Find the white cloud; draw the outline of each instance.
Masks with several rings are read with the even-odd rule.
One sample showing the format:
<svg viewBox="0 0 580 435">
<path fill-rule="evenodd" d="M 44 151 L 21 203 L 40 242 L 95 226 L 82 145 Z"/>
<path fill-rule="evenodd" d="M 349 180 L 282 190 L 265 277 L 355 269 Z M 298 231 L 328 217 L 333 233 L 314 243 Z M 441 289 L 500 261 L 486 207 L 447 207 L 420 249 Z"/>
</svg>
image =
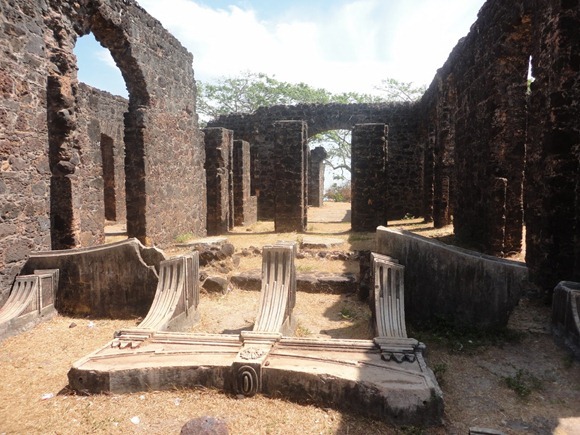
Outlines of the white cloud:
<svg viewBox="0 0 580 435">
<path fill-rule="evenodd" d="M 383 78 L 392 77 L 400 80 L 428 84 L 432 79 L 437 68 L 441 67 L 458 39 L 466 34 L 484 0 L 416 0 L 412 1 L 356 0 L 341 3 L 324 14 L 316 13 L 300 15 L 281 12 L 278 21 L 271 12 L 268 20 L 260 19 L 257 11 L 233 6 L 215 9 L 196 3 L 192 0 L 140 0 L 141 5 L 152 15 L 161 21 L 194 55 L 194 70 L 198 79 L 205 81 L 224 75 L 236 75 L 245 70 L 267 73 L 285 81 L 296 82 L 302 81 L 314 86 L 323 87 L 336 92 L 352 90 L 369 93 Z M 278 8 L 286 2 L 275 1 Z"/>
<path fill-rule="evenodd" d="M 108 49 L 102 48 L 97 50 L 94 54 L 97 59 L 105 65 L 110 68 L 117 70 L 118 68 Z"/>
</svg>

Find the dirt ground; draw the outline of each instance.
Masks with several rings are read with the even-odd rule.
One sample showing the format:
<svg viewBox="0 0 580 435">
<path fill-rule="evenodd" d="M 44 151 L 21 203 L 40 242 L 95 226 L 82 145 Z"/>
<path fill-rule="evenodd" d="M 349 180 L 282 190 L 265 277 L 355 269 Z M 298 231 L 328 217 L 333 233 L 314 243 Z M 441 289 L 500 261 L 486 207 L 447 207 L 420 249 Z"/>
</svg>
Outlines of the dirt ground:
<svg viewBox="0 0 580 435">
<path fill-rule="evenodd" d="M 470 427 L 490 428 L 509 434 L 580 434 L 580 363 L 555 344 L 549 331 L 550 308 L 524 298 L 513 314 L 506 333 L 494 336 L 482 334 L 463 334 L 447 330 L 417 331 L 410 328 L 410 335 L 426 343 L 428 363 L 437 375 L 444 394 L 445 412 L 444 426 L 424 429 L 410 427 L 395 428 L 345 412 L 260 396 L 244 400 L 209 389 L 183 390 L 116 395 L 76 396 L 68 390 L 66 374 L 73 362 L 107 343 L 115 330 L 136 325 L 137 320 L 106 320 L 57 316 L 29 331 L 0 342 L 0 434 L 46 434 L 111 433 L 176 434 L 189 419 L 201 416 L 224 418 L 233 434 L 467 434 Z M 298 319 L 297 336 L 371 339 L 369 324 L 370 310 L 353 295 L 313 294 L 298 292 L 295 313 Z M 258 308 L 259 293 L 235 289 L 226 295 L 202 295 L 200 306 L 201 322 L 193 328 L 197 332 L 227 332 L 251 327 Z M 348 222 L 324 222 L 347 217 L 341 204 L 325 204 L 326 210 L 311 209 L 308 233 L 343 238 L 345 243 L 332 248 L 344 250 L 364 249 L 372 246 L 372 234 L 351 234 Z M 274 234 L 270 223 L 260 222 L 249 229 L 239 228 L 227 236 L 238 251 L 249 246 L 261 246 L 281 239 L 301 241 L 302 234 Z M 338 272 L 357 269 L 347 262 L 306 258 L 297 262 L 297 267 L 306 270 L 313 268 Z M 450 238 L 450 229 L 434 231 L 416 220 L 399 223 L 404 227 L 437 238 Z M 241 269 L 259 267 L 260 257 L 242 258 Z"/>
</svg>

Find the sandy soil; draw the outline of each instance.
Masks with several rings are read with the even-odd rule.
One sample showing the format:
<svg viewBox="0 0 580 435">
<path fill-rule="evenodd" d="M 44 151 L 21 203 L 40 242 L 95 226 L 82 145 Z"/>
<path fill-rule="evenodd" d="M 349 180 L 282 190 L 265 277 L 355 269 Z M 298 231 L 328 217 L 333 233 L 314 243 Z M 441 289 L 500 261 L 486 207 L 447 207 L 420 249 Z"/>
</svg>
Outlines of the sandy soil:
<svg viewBox="0 0 580 435">
<path fill-rule="evenodd" d="M 105 344 L 117 329 L 136 325 L 133 321 L 56 317 L 23 334 L 4 340 L 0 345 L 0 433 L 62 434 L 109 433 L 177 434 L 185 422 L 195 417 L 208 415 L 225 419 L 233 434 L 466 434 L 470 427 L 492 428 L 508 434 L 580 434 L 580 363 L 555 344 L 549 332 L 550 308 L 532 301 L 522 300 L 511 318 L 508 332 L 502 336 L 468 335 L 443 329 L 435 331 L 417 331 L 410 328 L 410 334 L 428 345 L 428 363 L 437 375 L 444 393 L 445 421 L 442 427 L 424 429 L 414 428 L 394 428 L 344 412 L 259 396 L 241 400 L 214 390 L 181 390 L 120 395 L 75 396 L 67 388 L 67 372 L 73 362 Z M 315 337 L 370 338 L 370 310 L 353 295 L 308 294 L 299 292 L 297 299 L 298 335 Z M 257 311 L 259 293 L 235 289 L 226 295 L 201 295 L 201 320 L 193 331 L 227 332 L 250 328 Z M 345 238 L 340 250 L 362 249 L 372 244 L 372 236 L 348 234 L 349 223 L 312 222 L 309 232 Z M 259 223 L 248 231 L 240 229 L 227 237 L 238 248 L 269 243 L 285 237 L 301 237 L 295 234 L 276 235 L 269 228 L 270 223 Z M 449 229 L 437 232 L 419 222 L 401 222 L 407 228 L 421 228 L 421 234 L 449 238 Z M 318 262 L 318 267 L 347 270 L 351 265 Z M 331 204 L 333 219 L 340 215 L 340 205 Z M 311 214 L 311 222 L 320 219 Z"/>
</svg>

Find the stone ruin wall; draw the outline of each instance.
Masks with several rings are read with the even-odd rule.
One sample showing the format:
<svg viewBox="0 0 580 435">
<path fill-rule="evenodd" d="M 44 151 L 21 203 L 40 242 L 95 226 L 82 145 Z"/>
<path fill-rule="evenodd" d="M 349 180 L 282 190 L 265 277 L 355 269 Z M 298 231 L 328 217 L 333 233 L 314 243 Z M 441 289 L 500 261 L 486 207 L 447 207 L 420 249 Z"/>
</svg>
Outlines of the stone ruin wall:
<svg viewBox="0 0 580 435">
<path fill-rule="evenodd" d="M 46 101 L 46 60 L 44 48 L 45 26 L 41 8 L 33 2 L 18 2 L 18 5 L 0 2 L 0 32 L 1 37 L 0 60 L 0 304 L 6 299 L 11 285 L 30 251 L 50 248 L 50 171 L 48 159 L 48 141 Z"/>
<path fill-rule="evenodd" d="M 533 2 L 532 60 L 533 72 L 536 79 L 531 85 L 530 110 L 528 133 L 525 199 L 526 209 L 526 260 L 532 278 L 544 289 L 551 291 L 560 280 L 580 281 L 580 5 L 576 0 Z"/>
<path fill-rule="evenodd" d="M 448 224 L 452 215 L 457 239 L 493 255 L 502 255 L 521 251 L 523 238 L 522 225 L 526 224 L 526 259 L 532 280 L 548 294 L 561 279 L 580 280 L 579 194 L 580 102 L 579 70 L 580 10 L 577 1 L 530 0 L 515 3 L 489 0 L 482 8 L 469 34 L 458 43 L 445 64 L 439 71 L 421 102 L 424 122 L 422 128 L 426 146 L 425 161 L 425 209 L 439 226 Z M 527 75 L 530 56 L 535 80 L 527 94 Z"/>
<path fill-rule="evenodd" d="M 126 187 L 116 189 L 118 218 L 123 218 L 122 196 L 126 193 L 128 233 L 146 242 L 167 245 L 179 234 L 190 233 L 204 235 L 206 229 L 205 154 L 195 106 L 196 93 L 191 54 L 153 18 L 133 1 L 87 0 L 74 3 L 54 0 L 22 0 L 0 3 L 1 52 L 0 57 L 0 304 L 6 298 L 13 280 L 31 251 L 86 246 L 103 242 L 104 208 L 101 150 L 94 116 L 100 108 L 103 94 L 88 96 L 77 81 L 74 47 L 77 38 L 90 32 L 110 51 L 125 79 L 130 96 L 124 119 L 124 141 L 127 148 Z M 98 113 L 100 133 L 119 135 L 118 129 L 108 120 L 119 114 Z M 122 171 L 117 171 L 117 185 L 122 184 Z M 99 102 L 99 109 L 85 106 Z M 117 153 L 115 168 L 121 155 Z"/>
<path fill-rule="evenodd" d="M 428 158 L 433 165 L 433 218 L 437 227 L 449 224 L 453 214 L 456 237 L 477 248 L 498 255 L 521 251 L 523 212 L 522 191 L 526 125 L 526 92 L 529 52 L 530 21 L 524 10 L 516 5 L 489 0 L 482 8 L 478 19 L 467 36 L 460 41 L 436 76 L 423 100 L 428 114 L 427 128 L 433 136 L 432 148 Z"/>
<path fill-rule="evenodd" d="M 252 114 L 229 114 L 209 122 L 207 126 L 227 128 L 234 131 L 235 138 L 247 141 L 251 144 L 254 171 L 253 180 L 258 198 L 258 219 L 274 219 L 275 214 L 274 187 L 275 174 L 273 170 L 276 156 L 275 142 L 276 134 L 272 127 L 274 122 L 282 120 L 304 120 L 307 124 L 309 137 L 325 131 L 339 129 L 352 129 L 355 124 L 384 123 L 389 126 L 388 175 L 389 191 L 387 213 L 388 219 L 398 219 L 409 213 L 416 216 L 423 216 L 423 144 L 419 132 L 420 120 L 416 106 L 408 103 L 394 103 L 390 104 L 308 104 L 292 106 L 277 106 L 259 109 Z"/>
</svg>

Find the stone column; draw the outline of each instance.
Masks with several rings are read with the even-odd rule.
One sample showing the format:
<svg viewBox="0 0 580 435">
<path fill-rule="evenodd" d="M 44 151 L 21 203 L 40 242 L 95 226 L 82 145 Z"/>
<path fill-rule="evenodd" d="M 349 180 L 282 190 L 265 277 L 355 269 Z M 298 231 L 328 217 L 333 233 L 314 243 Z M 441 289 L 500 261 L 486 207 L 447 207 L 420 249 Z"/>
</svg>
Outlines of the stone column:
<svg viewBox="0 0 580 435">
<path fill-rule="evenodd" d="M 239 226 L 244 225 L 251 225 L 257 221 L 257 209 L 256 196 L 251 196 L 251 179 L 250 156 L 250 145 L 247 141 L 235 140 L 233 143 L 233 182 L 234 214 L 234 223 Z"/>
<path fill-rule="evenodd" d="M 275 186 L 275 232 L 288 232 L 295 231 L 302 232 L 306 230 L 307 202 L 305 192 L 305 178 L 307 159 L 306 151 L 307 125 L 304 121 L 278 121 L 274 123 L 275 137 L 275 150 L 274 165 L 276 181 Z"/>
<path fill-rule="evenodd" d="M 352 177 L 351 181 L 352 195 L 352 231 L 363 231 L 374 232 L 379 225 L 387 225 L 387 158 L 388 154 L 387 141 L 388 128 L 386 124 L 356 124 L 352 133 L 352 152 L 351 157 Z"/>
<path fill-rule="evenodd" d="M 231 196 L 231 166 L 233 147 L 233 131 L 221 128 L 208 128 L 203 130 L 205 134 L 205 145 L 206 159 L 205 166 L 207 181 L 207 235 L 215 235 L 227 232 L 231 227 L 232 222 L 231 217 L 233 213 L 230 202 Z"/>
<path fill-rule="evenodd" d="M 323 147 L 319 146 L 311 151 L 308 190 L 308 202 L 310 206 L 317 207 L 321 207 L 323 204 L 324 190 L 324 172 L 325 168 L 324 161 L 327 156 L 327 152 Z"/>
</svg>

